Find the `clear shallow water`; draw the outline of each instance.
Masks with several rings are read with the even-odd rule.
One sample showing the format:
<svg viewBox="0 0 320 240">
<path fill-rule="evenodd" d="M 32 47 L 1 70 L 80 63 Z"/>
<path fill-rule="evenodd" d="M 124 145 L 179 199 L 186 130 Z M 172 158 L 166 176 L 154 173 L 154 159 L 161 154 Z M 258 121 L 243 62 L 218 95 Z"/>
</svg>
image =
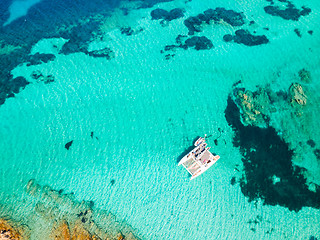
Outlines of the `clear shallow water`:
<svg viewBox="0 0 320 240">
<path fill-rule="evenodd" d="M 93 200 L 97 209 L 106 209 L 133 227 L 141 238 L 146 239 L 285 239 L 307 239 L 311 236 L 319 237 L 319 209 L 306 207 L 297 213 L 280 206 L 264 206 L 261 201 L 249 202 L 242 193 L 239 184 L 230 185 L 231 177 L 240 178 L 243 173 L 234 169 L 242 166 L 240 150 L 233 146 L 232 139 L 234 133 L 226 121 L 224 112 L 227 106 L 227 99 L 235 82 L 241 79 L 243 87 L 253 90 L 259 85 L 271 84 L 274 91 L 287 89 L 293 81 L 298 81 L 297 73 L 302 67 L 311 71 L 313 80 L 309 86 L 310 98 L 313 104 L 309 111 L 317 112 L 319 77 L 318 65 L 319 61 L 318 46 L 319 34 L 316 30 L 316 22 L 320 6 L 315 3 L 304 3 L 313 11 L 310 15 L 295 22 L 267 15 L 259 4 L 228 2 L 212 3 L 193 1 L 189 3 L 177 2 L 161 3 L 158 7 L 168 9 L 181 6 L 186 9 L 186 17 L 172 21 L 164 28 L 157 21 L 151 20 L 150 11 L 157 7 L 134 10 L 124 17 L 117 8 L 112 16 L 101 19 L 106 23 L 98 38 L 90 39 L 89 51 L 108 47 L 114 51 L 115 57 L 110 60 L 91 57 L 82 52 L 65 55 L 58 52 L 64 43 L 63 39 L 42 39 L 32 47 L 31 53 L 51 53 L 55 55 L 55 59 L 46 63 L 28 66 L 25 62 L 11 71 L 14 77 L 22 76 L 32 83 L 14 97 L 7 99 L 0 109 L 2 140 L 0 146 L 2 158 L 1 203 L 6 214 L 29 223 L 34 215 L 32 207 L 34 200 L 25 194 L 25 186 L 29 179 L 35 178 L 40 184 L 74 193 L 77 200 Z M 254 19 L 258 25 L 246 26 L 249 30 L 268 35 L 270 43 L 253 47 L 223 42 L 222 36 L 235 30 L 230 26 L 204 26 L 201 34 L 211 39 L 215 48 L 201 51 L 177 49 L 174 57 L 168 60 L 160 52 L 165 45 L 174 44 L 177 34 L 187 34 L 187 28 L 182 24 L 185 18 L 218 6 L 244 12 L 249 20 Z M 176 166 L 180 155 L 197 137 L 206 133 L 215 135 L 208 141 L 222 158 L 208 172 L 191 182 L 186 171 Z M 285 132 L 286 139 L 294 146 L 296 136 L 306 140 L 310 137 L 319 145 L 319 133 L 313 120 L 304 125 L 308 134 L 294 127 L 297 120 L 287 121 L 284 130 L 283 118 L 288 116 L 282 111 L 274 114 L 272 120 L 274 125 Z M 315 155 L 303 155 L 298 159 L 300 165 L 315 169 L 319 168 Z M 36 69 L 44 75 L 53 74 L 55 81 L 47 85 L 30 77 Z M 121 34 L 120 27 L 129 25 L 143 27 L 143 32 L 129 36 Z M 216 147 L 213 141 L 219 134 L 218 127 L 224 131 Z M 314 182 L 320 182 L 315 170 L 309 177 Z M 303 34 L 300 39 L 294 31 L 298 27 Z M 72 139 L 72 144 L 69 151 L 63 146 Z M 315 30 L 312 36 L 306 32 L 311 29 Z M 301 148 L 299 154 L 311 149 Z M 295 2 L 299 8 L 303 3 Z M 268 32 L 262 27 L 270 27 Z"/>
</svg>

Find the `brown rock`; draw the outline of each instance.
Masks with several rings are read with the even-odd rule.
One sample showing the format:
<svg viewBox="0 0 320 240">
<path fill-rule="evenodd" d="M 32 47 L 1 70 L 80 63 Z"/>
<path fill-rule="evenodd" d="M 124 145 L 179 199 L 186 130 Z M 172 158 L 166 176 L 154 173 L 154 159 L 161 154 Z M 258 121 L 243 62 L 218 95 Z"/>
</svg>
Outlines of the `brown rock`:
<svg viewBox="0 0 320 240">
<path fill-rule="evenodd" d="M 289 89 L 289 93 L 291 98 L 291 103 L 294 104 L 302 105 L 302 106 L 306 105 L 307 101 L 307 97 L 301 85 L 297 83 L 292 83 Z"/>
<path fill-rule="evenodd" d="M 59 226 L 54 227 L 51 235 L 52 239 L 57 240 L 70 240 L 71 238 L 69 227 L 68 223 L 64 220 L 58 225 Z"/>
<path fill-rule="evenodd" d="M 24 239 L 18 229 L 14 228 L 13 225 L 13 224 L 6 220 L 2 219 L 0 219 L 0 239 L 3 240 L 12 239 L 16 240 L 20 240 Z"/>
<path fill-rule="evenodd" d="M 75 225 L 72 232 L 71 240 L 92 240 L 92 236 L 91 235 L 83 226 L 83 225 L 78 223 L 78 224 Z"/>
<path fill-rule="evenodd" d="M 124 240 L 125 238 L 124 237 L 120 232 L 117 237 L 117 240 Z"/>
</svg>

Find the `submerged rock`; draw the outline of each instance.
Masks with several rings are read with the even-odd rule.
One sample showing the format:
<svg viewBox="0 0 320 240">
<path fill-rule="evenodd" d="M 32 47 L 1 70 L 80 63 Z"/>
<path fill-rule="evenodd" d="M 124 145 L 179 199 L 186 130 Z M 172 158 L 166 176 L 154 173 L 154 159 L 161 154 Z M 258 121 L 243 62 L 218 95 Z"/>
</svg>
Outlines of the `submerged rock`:
<svg viewBox="0 0 320 240">
<path fill-rule="evenodd" d="M 185 26 L 187 27 L 189 31 L 189 35 L 193 35 L 196 32 L 201 32 L 201 26 L 203 23 L 210 24 L 211 22 L 220 24 L 221 22 L 222 21 L 233 26 L 242 26 L 245 22 L 245 17 L 243 13 L 236 12 L 232 10 L 226 10 L 228 9 L 217 7 L 219 8 L 213 9 L 209 9 L 200 14 L 196 16 L 192 16 L 188 18 L 184 21 Z"/>
<path fill-rule="evenodd" d="M 190 48 L 193 48 L 198 51 L 201 50 L 209 50 L 213 48 L 214 47 L 211 40 L 204 36 L 198 37 L 200 36 L 194 36 L 190 38 L 184 39 L 187 37 L 179 34 L 176 39 L 176 41 L 177 45 L 173 45 L 175 44 L 165 46 L 164 51 L 175 51 L 175 50 L 180 48 L 186 50 Z M 168 54 L 165 56 L 166 60 L 167 60 L 174 56 L 174 54 Z"/>
<path fill-rule="evenodd" d="M 28 60 L 27 66 L 36 65 L 49 62 L 49 61 L 53 61 L 56 57 L 56 56 L 52 54 L 37 53 L 33 55 L 29 55 L 28 59 L 27 62 Z"/>
<path fill-rule="evenodd" d="M 249 125 L 260 126 L 267 127 L 269 118 L 268 116 L 269 112 L 269 107 L 271 103 L 269 96 L 266 91 L 261 87 L 258 91 L 252 92 L 248 90 L 240 89 L 235 89 L 234 93 L 236 102 L 241 110 L 241 117 L 244 125 Z"/>
<path fill-rule="evenodd" d="M 248 30 L 240 29 L 235 32 L 235 35 L 228 34 L 224 35 L 223 39 L 225 42 L 229 42 L 232 41 L 239 44 L 243 44 L 247 46 L 254 46 L 263 44 L 267 44 L 269 41 L 265 35 L 252 35 Z"/>
<path fill-rule="evenodd" d="M 311 11 L 311 9 L 306 7 L 302 7 L 302 9 L 300 10 L 295 7 L 291 2 L 287 0 L 280 1 L 283 2 L 287 3 L 287 5 L 285 8 L 277 6 L 272 5 L 264 7 L 265 12 L 273 16 L 278 16 L 286 20 L 289 20 L 298 21 L 301 16 L 305 16 L 309 14 Z"/>
<path fill-rule="evenodd" d="M 299 75 L 301 81 L 306 83 L 310 83 L 312 80 L 310 71 L 309 71 L 304 68 L 302 69 L 298 72 L 298 76 Z"/>
<path fill-rule="evenodd" d="M 276 130 L 272 127 L 262 128 L 255 126 L 245 126 L 240 120 L 240 110 L 233 100 L 231 96 L 229 96 L 225 113 L 226 120 L 234 132 L 233 143 L 235 147 L 239 147 L 242 155 L 242 160 L 244 168 L 243 176 L 240 180 L 240 185 L 242 193 L 248 197 L 249 201 L 256 201 L 260 200 L 265 204 L 274 206 L 278 205 L 286 207 L 290 210 L 298 211 L 304 207 L 320 208 L 320 186 L 315 186 L 316 191 L 310 191 L 308 187 L 307 182 L 303 174 L 304 169 L 293 165 L 292 160 L 294 152 L 284 140 L 278 135 Z"/>
<path fill-rule="evenodd" d="M 152 20 L 157 20 L 162 19 L 166 21 L 172 21 L 172 20 L 184 17 L 184 9 L 176 8 L 175 8 L 169 11 L 162 9 L 158 8 L 154 10 L 151 13 Z"/>
<path fill-rule="evenodd" d="M 68 151 L 71 146 L 73 142 L 73 140 L 70 141 L 65 144 L 65 147 Z"/>
<path fill-rule="evenodd" d="M 102 48 L 104 49 L 97 50 L 86 52 L 86 54 L 90 55 L 88 56 L 99 57 L 104 57 L 109 60 L 110 59 L 114 58 L 115 56 L 114 52 L 109 48 Z"/>
<path fill-rule="evenodd" d="M 194 49 L 198 50 L 202 50 L 209 49 L 213 48 L 213 46 L 212 42 L 208 38 L 204 36 L 198 37 L 199 36 L 195 36 L 190 38 L 185 41 L 185 45 L 188 47 L 194 47 Z"/>
</svg>

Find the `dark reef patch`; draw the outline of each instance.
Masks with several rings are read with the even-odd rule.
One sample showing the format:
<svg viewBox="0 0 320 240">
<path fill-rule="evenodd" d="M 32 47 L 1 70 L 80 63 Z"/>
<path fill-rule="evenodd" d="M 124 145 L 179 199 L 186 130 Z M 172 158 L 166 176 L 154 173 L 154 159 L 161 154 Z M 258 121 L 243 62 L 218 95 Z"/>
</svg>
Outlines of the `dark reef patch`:
<svg viewBox="0 0 320 240">
<path fill-rule="evenodd" d="M 68 151 L 71 146 L 73 142 L 73 140 L 70 141 L 65 144 L 65 147 Z"/>
<path fill-rule="evenodd" d="M 247 46 L 254 46 L 263 44 L 267 44 L 269 41 L 265 35 L 252 35 L 248 30 L 240 29 L 235 32 L 235 35 L 228 34 L 224 35 L 223 40 L 226 42 L 230 42 L 232 41 L 239 44 L 243 44 Z"/>
<path fill-rule="evenodd" d="M 46 76 L 45 76 L 38 70 L 36 70 L 31 73 L 31 77 L 39 82 L 41 81 L 45 83 L 46 84 L 48 84 L 55 81 L 55 80 L 54 76 L 50 74 Z"/>
<path fill-rule="evenodd" d="M 11 74 L 8 77 L 3 80 L 4 79 L 0 79 L 0 105 L 1 105 L 5 102 L 6 98 L 14 97 L 15 94 L 19 93 L 20 90 L 26 88 L 24 87 L 30 83 L 25 78 L 21 76 L 19 77 L 13 78 Z"/>
<path fill-rule="evenodd" d="M 112 187 L 115 183 L 115 179 L 111 179 L 110 184 L 111 182 Z"/>
<path fill-rule="evenodd" d="M 227 10 L 224 8 L 217 7 L 219 8 L 213 9 L 209 9 L 200 14 L 196 16 L 192 16 L 188 18 L 184 21 L 185 26 L 187 27 L 189 31 L 189 35 L 193 35 L 196 32 L 201 32 L 201 26 L 203 23 L 210 24 L 211 22 L 216 23 L 223 21 L 235 27 L 236 26 L 242 26 L 245 22 L 245 17 L 243 13 L 236 12 L 232 10 Z"/>
<path fill-rule="evenodd" d="M 134 29 L 130 27 L 124 27 L 120 28 L 120 30 L 121 34 L 129 36 L 137 34 L 143 31 L 143 28 L 139 27 L 141 28 Z"/>
<path fill-rule="evenodd" d="M 109 48 L 103 48 L 103 49 L 91 51 L 89 52 L 90 51 L 85 51 L 86 54 L 93 57 L 103 57 L 109 60 L 115 57 L 115 55 L 113 51 Z"/>
<path fill-rule="evenodd" d="M 310 236 L 309 240 L 318 240 L 316 237 L 312 236 Z"/>
<path fill-rule="evenodd" d="M 10 71 L 20 64 L 25 63 L 31 64 L 48 60 L 53 59 L 52 55 L 43 55 L 30 57 L 30 52 L 33 45 L 43 38 L 57 38 L 62 37 L 70 40 L 64 47 L 62 53 L 69 53 L 76 52 L 77 50 L 85 52 L 88 42 L 99 30 L 99 21 L 94 18 L 98 12 L 100 16 L 106 16 L 109 14 L 108 10 L 112 10 L 115 6 L 116 8 L 120 2 L 114 0 L 110 1 L 98 0 L 94 1 L 78 0 L 80 1 L 67 0 L 58 2 L 54 1 L 46 0 L 41 1 L 31 7 L 28 11 L 26 15 L 13 21 L 9 24 L 4 26 L 3 25 L 9 17 L 9 13 L 8 9 L 12 1 L 1 1 L 0 8 L 0 32 L 1 46 L 9 45 L 17 48 L 7 54 L 0 54 L 0 62 L 4 63 L 0 72 L 0 105 L 4 103 L 6 98 L 14 96 L 11 85 L 14 81 Z M 23 89 L 26 84 L 24 81 L 20 81 L 21 85 L 19 86 L 14 82 L 15 88 Z M 87 21 L 84 23 L 83 19 Z"/>
<path fill-rule="evenodd" d="M 311 139 L 307 141 L 307 143 L 310 147 L 314 148 L 316 145 L 314 140 Z"/>
<path fill-rule="evenodd" d="M 179 35 L 178 35 L 176 39 L 176 43 L 178 44 L 166 45 L 163 52 L 162 50 L 161 53 L 164 53 L 164 51 L 175 51 L 175 50 L 180 48 L 186 50 L 189 48 L 193 48 L 198 51 L 199 50 L 209 50 L 213 48 L 214 47 L 211 40 L 204 36 L 198 37 L 200 36 L 194 36 L 190 38 L 187 38 L 187 36 Z M 166 58 L 167 60 L 174 56 L 174 54 L 171 54 L 169 57 L 169 54 L 166 54 Z"/>
<path fill-rule="evenodd" d="M 294 28 L 294 32 L 298 35 L 297 36 L 301 38 L 302 36 L 300 30 L 296 28 L 295 30 Z"/>
<path fill-rule="evenodd" d="M 320 160 L 320 149 L 316 149 L 313 151 L 315 156 L 316 156 L 317 160 Z M 320 200 L 319 199 L 319 201 L 320 201 Z"/>
<path fill-rule="evenodd" d="M 271 205 L 278 205 L 286 207 L 290 210 L 299 211 L 304 206 L 309 207 L 320 208 L 320 187 L 316 185 L 316 192 L 310 191 L 306 183 L 303 173 L 304 169 L 297 166 L 292 165 L 293 150 L 289 149 L 288 144 L 281 139 L 274 128 L 270 127 L 264 128 L 260 128 L 256 126 L 244 126 L 240 119 L 240 111 L 230 95 L 227 101 L 227 107 L 225 111 L 225 116 L 228 123 L 232 128 L 234 132 L 233 143 L 235 147 L 239 147 L 242 155 L 242 160 L 244 168 L 244 173 L 240 181 L 241 192 L 251 201 L 262 200 L 264 204 Z"/>
<path fill-rule="evenodd" d="M 62 37 L 66 39 L 69 39 L 63 46 L 60 51 L 60 53 L 65 54 L 69 54 L 73 53 L 80 52 L 88 53 L 88 45 L 92 36 L 92 32 L 94 31 L 98 31 L 98 30 L 100 23 L 97 21 L 90 21 L 84 24 L 80 24 L 74 27 L 69 31 L 71 32 L 65 32 L 61 34 L 61 38 Z"/>
<path fill-rule="evenodd" d="M 172 21 L 172 20 L 184 17 L 184 9 L 179 8 L 175 8 L 169 11 L 162 9 L 158 8 L 152 11 L 151 10 L 151 14 L 152 20 L 157 20 L 161 19 L 170 22 L 168 21 Z"/>
<path fill-rule="evenodd" d="M 142 0 L 144 1 L 136 0 L 130 0 L 132 1 L 136 1 L 141 2 L 141 5 L 137 8 L 151 8 L 155 5 L 159 3 L 165 2 L 169 2 L 174 0 Z"/>
<path fill-rule="evenodd" d="M 33 55 L 29 55 L 27 66 L 36 65 L 44 63 L 46 63 L 55 59 L 56 57 L 56 56 L 52 54 L 37 53 Z"/>
<path fill-rule="evenodd" d="M 122 27 L 120 30 L 121 34 L 123 34 L 129 36 L 134 34 L 134 32 L 132 28 L 130 27 Z"/>
<path fill-rule="evenodd" d="M 193 37 L 186 39 L 185 44 L 188 48 L 193 47 L 197 50 L 204 50 L 213 48 L 213 45 L 211 41 L 207 37 L 203 36 L 199 37 L 197 36 L 193 36 Z"/>
<path fill-rule="evenodd" d="M 271 5 L 264 7 L 265 12 L 273 16 L 278 16 L 286 20 L 289 20 L 298 21 L 301 16 L 305 16 L 309 14 L 311 11 L 311 9 L 303 6 L 301 10 L 295 7 L 296 6 L 289 1 L 287 0 L 279 0 L 279 2 L 286 3 L 286 7 L 285 8 L 278 6 L 274 6 L 272 2 Z"/>
</svg>

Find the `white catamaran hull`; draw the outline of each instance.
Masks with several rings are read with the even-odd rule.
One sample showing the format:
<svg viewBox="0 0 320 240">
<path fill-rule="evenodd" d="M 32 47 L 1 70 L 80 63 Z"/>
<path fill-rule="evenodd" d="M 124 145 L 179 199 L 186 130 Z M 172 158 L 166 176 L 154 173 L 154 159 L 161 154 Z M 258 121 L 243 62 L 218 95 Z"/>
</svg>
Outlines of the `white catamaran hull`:
<svg viewBox="0 0 320 240">
<path fill-rule="evenodd" d="M 205 142 L 205 138 L 200 137 L 195 143 L 195 148 L 192 150 L 179 161 L 178 166 L 182 164 L 191 175 L 191 180 L 199 176 L 210 168 L 210 167 L 221 157 L 217 155 L 213 155 L 210 151 L 210 147 L 207 147 L 207 143 Z"/>
</svg>

